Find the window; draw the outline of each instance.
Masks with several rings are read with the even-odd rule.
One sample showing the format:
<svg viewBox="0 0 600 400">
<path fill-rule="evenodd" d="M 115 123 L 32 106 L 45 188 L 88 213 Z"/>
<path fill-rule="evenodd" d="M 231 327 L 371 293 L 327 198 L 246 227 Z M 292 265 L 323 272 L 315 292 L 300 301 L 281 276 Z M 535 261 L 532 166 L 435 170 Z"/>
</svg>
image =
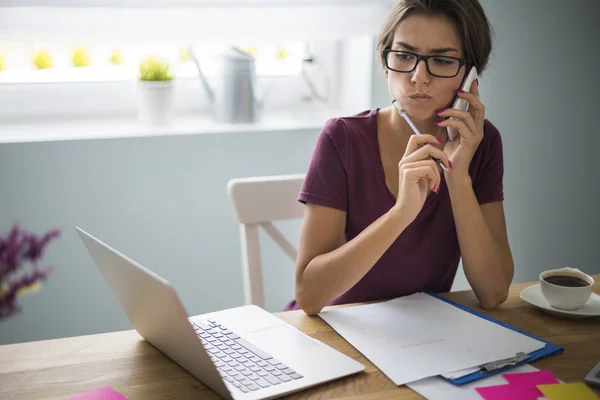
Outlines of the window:
<svg viewBox="0 0 600 400">
<path fill-rule="evenodd" d="M 4 121 L 43 118 L 86 118 L 90 116 L 132 116 L 136 113 L 135 82 L 140 62 L 145 56 L 154 55 L 169 60 L 177 79 L 176 114 L 209 114 L 210 105 L 188 50 L 191 43 L 204 75 L 214 84 L 219 71 L 219 56 L 228 46 L 236 46 L 255 56 L 259 91 L 267 93 L 265 109 L 293 112 L 303 109 L 343 106 L 353 110 L 369 105 L 373 40 L 391 4 L 388 0 L 359 1 L 355 0 L 146 0 L 46 0 L 15 0 L 10 7 L 0 6 L 0 105 L 0 119 Z"/>
<path fill-rule="evenodd" d="M 83 44 L 75 42 L 0 41 L 0 84 L 81 82 L 122 81 L 135 79 L 138 73 L 140 63 L 145 57 L 154 56 L 167 60 L 171 66 L 176 77 L 183 78 L 195 78 L 199 74 L 191 56 L 195 55 L 204 74 L 209 77 L 215 77 L 218 72 L 220 56 L 228 46 L 235 46 L 255 57 L 257 76 L 297 76 L 301 73 L 302 61 L 308 53 L 308 44 L 302 42 L 266 44 L 203 44 L 190 47 L 186 45 L 167 45 L 159 46 L 128 44 L 127 43 L 109 44 L 101 43 Z"/>
</svg>

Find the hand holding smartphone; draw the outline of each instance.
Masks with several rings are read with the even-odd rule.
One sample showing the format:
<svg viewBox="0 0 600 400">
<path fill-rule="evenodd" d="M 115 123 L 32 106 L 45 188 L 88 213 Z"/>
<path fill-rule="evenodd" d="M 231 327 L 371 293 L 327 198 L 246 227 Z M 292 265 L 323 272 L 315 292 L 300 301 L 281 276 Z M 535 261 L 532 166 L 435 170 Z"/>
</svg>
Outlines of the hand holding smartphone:
<svg viewBox="0 0 600 400">
<path fill-rule="evenodd" d="M 469 92 L 471 88 L 472 83 L 476 80 L 478 76 L 478 72 L 475 66 L 473 66 L 463 81 L 460 88 L 465 92 Z M 452 108 L 463 111 L 468 111 L 469 105 L 468 101 L 457 96 L 454 101 Z M 447 128 L 448 136 L 450 141 L 454 140 L 458 134 L 458 130 L 456 128 L 448 126 Z"/>
</svg>

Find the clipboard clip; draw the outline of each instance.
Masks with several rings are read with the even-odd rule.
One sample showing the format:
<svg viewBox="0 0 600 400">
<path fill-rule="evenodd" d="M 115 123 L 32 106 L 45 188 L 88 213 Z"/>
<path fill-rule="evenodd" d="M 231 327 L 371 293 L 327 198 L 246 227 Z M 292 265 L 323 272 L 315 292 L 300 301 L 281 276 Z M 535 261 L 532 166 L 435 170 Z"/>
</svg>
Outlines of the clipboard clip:
<svg viewBox="0 0 600 400">
<path fill-rule="evenodd" d="M 528 359 L 530 357 L 526 353 L 522 352 L 518 352 L 515 356 L 500 360 L 495 361 L 482 365 L 481 371 L 486 372 L 493 371 L 511 365 L 515 365 Z"/>
</svg>

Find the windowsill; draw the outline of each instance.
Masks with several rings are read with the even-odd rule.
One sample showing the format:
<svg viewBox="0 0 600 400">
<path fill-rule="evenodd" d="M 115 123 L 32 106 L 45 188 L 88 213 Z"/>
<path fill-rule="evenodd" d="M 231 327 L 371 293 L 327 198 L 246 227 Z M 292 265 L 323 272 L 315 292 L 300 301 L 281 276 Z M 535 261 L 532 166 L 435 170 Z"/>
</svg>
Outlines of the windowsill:
<svg viewBox="0 0 600 400">
<path fill-rule="evenodd" d="M 321 107 L 319 111 L 311 110 L 292 111 L 288 110 L 267 112 L 262 121 L 256 123 L 236 124 L 227 124 L 214 121 L 210 115 L 206 114 L 179 116 L 174 117 L 172 124 L 163 126 L 147 126 L 139 122 L 136 115 L 111 117 L 107 118 L 98 117 L 73 119 L 22 121 L 4 122 L 0 124 L 0 143 L 17 143 L 96 139 L 105 139 L 172 136 L 202 134 L 281 131 L 316 129 L 321 129 L 327 119 L 348 114 L 339 109 Z"/>
<path fill-rule="evenodd" d="M 67 65 L 63 65 L 51 68 L 39 70 L 32 66 L 24 66 L 4 69 L 0 74 L 0 85 L 59 84 L 114 82 L 128 82 L 137 81 L 139 70 L 139 65 L 125 65 L 121 66 L 111 65 L 107 63 L 79 68 Z M 301 73 L 301 60 L 297 58 L 290 61 L 281 62 L 257 61 L 256 66 L 257 77 L 261 79 L 294 77 Z M 173 62 L 172 64 L 175 76 L 178 82 L 187 81 L 194 81 L 198 79 L 198 71 L 192 62 L 181 63 Z M 210 59 L 211 63 L 202 62 L 202 68 L 203 74 L 212 81 L 218 77 L 218 64 Z"/>
</svg>

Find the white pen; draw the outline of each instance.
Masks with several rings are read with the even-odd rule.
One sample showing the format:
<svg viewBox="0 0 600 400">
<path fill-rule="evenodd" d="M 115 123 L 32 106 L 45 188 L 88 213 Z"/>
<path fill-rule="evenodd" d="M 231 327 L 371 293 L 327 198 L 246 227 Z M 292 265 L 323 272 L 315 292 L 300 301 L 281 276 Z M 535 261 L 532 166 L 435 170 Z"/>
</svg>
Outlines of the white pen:
<svg viewBox="0 0 600 400">
<path fill-rule="evenodd" d="M 404 109 L 400 108 L 398 104 L 395 99 L 392 102 L 392 103 L 399 113 L 405 120 L 409 125 L 413 131 L 416 135 L 421 135 L 421 134 L 417 128 L 410 119 Z M 448 172 L 447 169 L 441 160 L 436 158 L 433 158 L 438 165 L 446 172 Z"/>
</svg>

